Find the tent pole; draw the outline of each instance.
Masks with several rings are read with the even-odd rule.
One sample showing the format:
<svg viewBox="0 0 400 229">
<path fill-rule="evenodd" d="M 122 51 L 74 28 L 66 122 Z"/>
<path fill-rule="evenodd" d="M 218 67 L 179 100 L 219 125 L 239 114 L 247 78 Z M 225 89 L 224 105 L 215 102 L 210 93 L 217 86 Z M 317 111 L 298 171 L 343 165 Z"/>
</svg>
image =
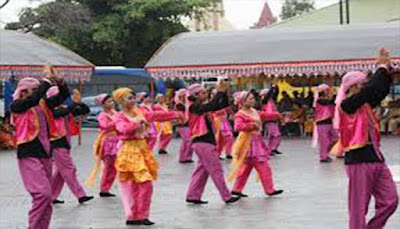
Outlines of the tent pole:
<svg viewBox="0 0 400 229">
<path fill-rule="evenodd" d="M 154 79 L 153 77 L 151 80 L 151 86 L 150 84 L 151 90 L 151 98 L 152 102 L 154 100 L 155 88 L 154 82 L 155 84 Z"/>
<path fill-rule="evenodd" d="M 79 120 L 79 125 L 78 140 L 78 145 L 81 145 L 82 143 L 82 122 L 83 121 Z M 79 79 L 78 89 L 80 94 L 82 95 L 82 81 L 83 80 Z"/>
</svg>

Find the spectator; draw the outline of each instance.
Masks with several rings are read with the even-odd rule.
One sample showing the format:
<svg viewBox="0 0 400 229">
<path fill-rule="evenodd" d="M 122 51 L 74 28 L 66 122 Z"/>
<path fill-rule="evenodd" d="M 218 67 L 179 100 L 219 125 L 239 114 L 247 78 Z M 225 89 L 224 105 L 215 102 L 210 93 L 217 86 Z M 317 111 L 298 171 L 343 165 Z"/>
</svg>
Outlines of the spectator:
<svg viewBox="0 0 400 229">
<path fill-rule="evenodd" d="M 293 102 L 292 100 L 286 91 L 283 91 L 282 94 L 283 97 L 279 103 L 279 108 L 280 112 L 291 112 L 293 109 Z"/>
</svg>

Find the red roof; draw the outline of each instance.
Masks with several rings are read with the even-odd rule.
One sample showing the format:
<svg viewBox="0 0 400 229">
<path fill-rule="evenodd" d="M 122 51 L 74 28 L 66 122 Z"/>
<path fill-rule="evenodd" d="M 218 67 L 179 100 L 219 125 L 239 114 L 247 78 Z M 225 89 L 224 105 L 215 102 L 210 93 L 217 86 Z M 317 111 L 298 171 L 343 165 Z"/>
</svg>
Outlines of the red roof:
<svg viewBox="0 0 400 229">
<path fill-rule="evenodd" d="M 276 20 L 273 15 L 271 10 L 267 1 L 266 1 L 264 5 L 263 9 L 258 22 L 255 24 L 253 28 L 262 28 L 267 26 L 275 22 Z"/>
</svg>

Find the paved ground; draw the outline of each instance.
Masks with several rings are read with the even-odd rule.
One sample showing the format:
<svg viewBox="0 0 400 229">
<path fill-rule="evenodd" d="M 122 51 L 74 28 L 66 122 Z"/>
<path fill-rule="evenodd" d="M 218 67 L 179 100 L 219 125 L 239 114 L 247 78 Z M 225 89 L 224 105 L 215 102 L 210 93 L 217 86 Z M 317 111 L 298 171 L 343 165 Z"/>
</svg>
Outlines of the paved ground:
<svg viewBox="0 0 400 229">
<path fill-rule="evenodd" d="M 177 163 L 176 152 L 179 146 L 179 140 L 174 140 L 170 146 L 170 155 L 158 156 L 161 166 L 160 179 L 155 184 L 151 217 L 157 224 L 150 228 L 242 228 L 295 229 L 340 229 L 347 228 L 347 182 L 343 167 L 343 161 L 337 160 L 330 164 L 320 164 L 317 160 L 317 154 L 309 147 L 311 139 L 285 139 L 282 144 L 281 149 L 285 154 L 274 158 L 270 163 L 273 168 L 276 187 L 284 189 L 285 193 L 281 196 L 273 198 L 265 197 L 260 184 L 255 182 L 254 175 L 249 181 L 245 191 L 250 197 L 242 200 L 237 204 L 230 206 L 225 205 L 221 200 L 213 184 L 209 183 L 203 198 L 211 203 L 204 206 L 196 206 L 188 205 L 184 202 L 186 189 L 194 164 L 181 165 Z M 83 206 L 79 205 L 66 186 L 60 198 L 66 200 L 66 204 L 55 206 L 51 228 L 126 228 L 122 209 L 119 198 L 105 199 L 97 198 Z M 0 228 L 26 228 L 27 222 L 27 214 L 30 204 L 30 198 L 23 188 L 16 165 L 15 154 L 11 152 L 0 152 Z M 92 168 L 91 149 L 96 132 L 90 131 L 84 131 L 84 144 L 79 147 L 75 146 L 72 153 L 78 169 L 80 180 L 83 180 Z M 383 139 L 384 150 L 388 164 L 400 164 L 400 143 L 399 138 L 391 138 Z M 400 209 L 395 214 L 387 224 L 387 229 L 400 229 Z M 97 196 L 98 186 L 86 190 L 90 193 Z M 226 172 L 230 162 L 223 162 Z M 118 193 L 117 187 L 113 187 L 112 192 Z M 373 213 L 373 203 L 371 203 L 371 213 Z"/>
</svg>

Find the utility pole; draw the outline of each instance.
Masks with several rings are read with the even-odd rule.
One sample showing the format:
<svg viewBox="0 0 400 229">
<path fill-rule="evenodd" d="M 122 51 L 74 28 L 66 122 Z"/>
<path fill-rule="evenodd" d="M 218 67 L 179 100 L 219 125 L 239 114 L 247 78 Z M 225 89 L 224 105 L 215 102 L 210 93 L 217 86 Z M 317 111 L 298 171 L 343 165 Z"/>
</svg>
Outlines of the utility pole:
<svg viewBox="0 0 400 229">
<path fill-rule="evenodd" d="M 342 0 L 339 0 L 339 13 L 340 23 L 342 26 L 343 22 L 343 5 Z"/>
<path fill-rule="evenodd" d="M 350 24 L 350 11 L 349 4 L 349 0 L 346 0 L 346 20 L 347 24 Z"/>
</svg>

